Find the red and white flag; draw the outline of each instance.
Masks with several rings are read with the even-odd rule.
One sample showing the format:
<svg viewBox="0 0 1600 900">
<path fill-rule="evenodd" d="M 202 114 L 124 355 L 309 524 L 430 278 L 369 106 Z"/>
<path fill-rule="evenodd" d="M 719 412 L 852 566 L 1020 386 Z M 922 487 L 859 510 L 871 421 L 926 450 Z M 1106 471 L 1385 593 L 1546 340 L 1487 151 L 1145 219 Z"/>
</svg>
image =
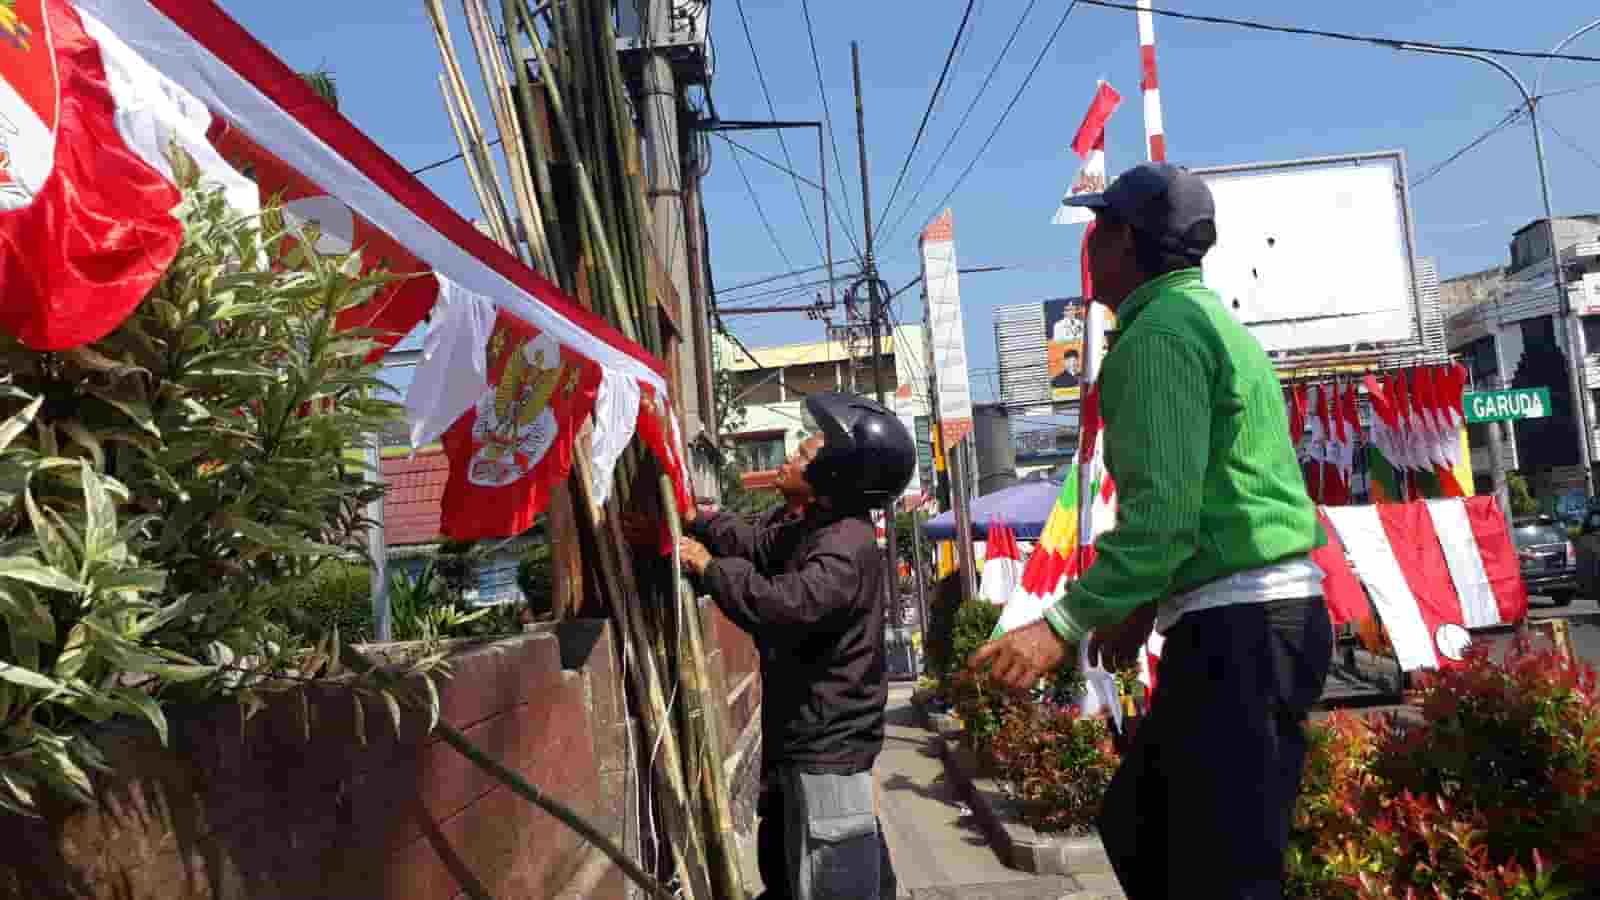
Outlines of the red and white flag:
<svg viewBox="0 0 1600 900">
<path fill-rule="evenodd" d="M 224 189 L 231 204 L 253 211 L 250 183 L 222 161 L 203 138 L 211 115 L 191 93 L 153 68 L 84 4 L 60 0 L 8 0 L 0 6 L 0 152 L 0 282 L 6 293 L 0 308 L 0 328 L 35 350 L 63 350 L 99 340 L 120 325 L 161 277 L 182 243 L 182 227 L 174 212 L 181 200 L 171 154 L 183 152 L 199 167 L 203 185 Z"/>
<path fill-rule="evenodd" d="M 1082 161 L 1072 184 L 1052 220 L 1053 224 L 1083 224 L 1093 220 L 1093 211 L 1085 208 L 1067 206 L 1064 199 L 1087 193 L 1103 192 L 1108 184 L 1104 149 L 1106 124 L 1121 102 L 1121 97 L 1110 84 L 1102 80 L 1098 84 L 1095 96 L 1071 144 L 1072 150 Z"/>
<path fill-rule="evenodd" d="M 1481 497 L 1363 506 L 1327 507 L 1323 511 L 1344 546 L 1396 650 L 1402 670 L 1434 669 L 1460 664 L 1472 639 L 1468 629 L 1515 622 L 1527 614 L 1527 597 L 1507 528 L 1493 497 Z"/>
<path fill-rule="evenodd" d="M 1011 599 L 1020 586 L 1022 569 L 1022 556 L 1013 532 L 1002 520 L 990 523 L 985 546 L 985 558 L 981 573 L 981 597 L 994 605 L 1004 605 Z"/>
<path fill-rule="evenodd" d="M 532 527 L 538 514 L 548 507 L 551 489 L 568 475 L 573 461 L 573 444 L 577 431 L 594 406 L 601 376 L 600 367 L 511 314 L 501 310 L 488 342 L 490 377 L 471 409 L 442 436 L 451 465 L 442 502 L 441 532 L 453 540 L 470 540 L 520 534 Z"/>
<path fill-rule="evenodd" d="M 258 188 L 230 168 L 207 138 L 217 117 L 228 123 L 218 141 L 228 147 L 247 139 L 258 151 L 254 168 L 277 161 L 292 218 L 317 221 L 330 249 L 358 246 L 391 269 L 422 274 L 352 312 L 345 323 L 407 331 L 430 296 L 438 314 L 406 402 L 414 443 L 425 443 L 447 432 L 456 473 L 445 501 L 452 535 L 509 536 L 533 521 L 555 479 L 566 476 L 576 425 L 595 414 L 592 474 L 596 502 L 605 502 L 621 448 L 648 426 L 659 438 L 651 443 L 682 498 L 689 497 L 680 436 L 670 414 L 646 415 L 644 400 L 667 396 L 664 364 L 483 235 L 367 137 L 214 3 L 201 0 L 15 0 L 16 22 L 0 19 L 0 90 L 11 85 L 0 106 L 9 121 L 27 109 L 30 120 L 9 126 L 5 207 L 0 208 L 0 272 L 8 293 L 0 324 L 36 346 L 68 346 L 102 336 L 126 316 L 176 252 L 177 221 L 169 213 L 178 201 L 164 151 L 179 145 L 237 207 L 258 202 Z M 37 210 L 80 216 L 69 236 Z M 48 69 L 50 92 L 34 90 L 24 102 L 15 85 L 35 85 Z M 34 156 L 14 163 L 18 134 L 29 138 Z M 41 155 L 39 135 L 49 136 L 48 152 Z M 560 390 L 543 390 L 560 373 Z"/>
</svg>

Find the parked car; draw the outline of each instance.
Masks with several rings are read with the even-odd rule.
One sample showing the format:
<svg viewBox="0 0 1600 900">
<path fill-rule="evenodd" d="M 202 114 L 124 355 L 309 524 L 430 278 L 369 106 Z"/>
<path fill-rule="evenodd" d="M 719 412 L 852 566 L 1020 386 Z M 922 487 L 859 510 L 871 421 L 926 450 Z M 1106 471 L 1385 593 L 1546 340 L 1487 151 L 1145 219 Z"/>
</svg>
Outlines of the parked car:
<svg viewBox="0 0 1600 900">
<path fill-rule="evenodd" d="M 1533 518 L 1519 519 L 1513 523 L 1512 536 L 1518 555 L 1522 577 L 1529 593 L 1548 596 L 1556 606 L 1568 606 L 1580 588 L 1578 552 L 1565 527 L 1547 515 Z M 1596 537 L 1600 539 L 1600 512 L 1590 514 L 1584 525 L 1595 524 Z M 1589 569 L 1593 570 L 1593 557 Z"/>
</svg>

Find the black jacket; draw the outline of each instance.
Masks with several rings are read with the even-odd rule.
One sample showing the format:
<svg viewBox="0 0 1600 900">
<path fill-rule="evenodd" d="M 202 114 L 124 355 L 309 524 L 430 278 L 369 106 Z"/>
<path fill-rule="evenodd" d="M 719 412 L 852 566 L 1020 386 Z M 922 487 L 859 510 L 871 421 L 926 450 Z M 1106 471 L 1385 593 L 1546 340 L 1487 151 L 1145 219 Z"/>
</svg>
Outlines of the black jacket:
<svg viewBox="0 0 1600 900">
<path fill-rule="evenodd" d="M 874 526 L 866 514 L 843 517 L 820 512 L 800 516 L 780 509 L 760 518 L 743 518 L 723 513 L 697 519 L 688 529 L 715 557 L 700 582 L 729 619 L 752 635 L 761 651 L 763 691 L 762 712 L 764 767 L 792 764 L 806 771 L 850 774 L 870 770 L 882 746 L 887 689 L 884 642 L 885 611 L 883 558 L 876 543 Z"/>
</svg>

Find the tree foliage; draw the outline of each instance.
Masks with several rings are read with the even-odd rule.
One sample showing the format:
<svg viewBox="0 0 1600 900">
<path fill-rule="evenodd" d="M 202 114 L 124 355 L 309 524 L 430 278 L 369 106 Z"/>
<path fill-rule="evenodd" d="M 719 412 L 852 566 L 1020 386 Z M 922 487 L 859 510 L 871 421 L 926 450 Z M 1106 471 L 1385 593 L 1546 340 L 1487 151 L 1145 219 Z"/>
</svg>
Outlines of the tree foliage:
<svg viewBox="0 0 1600 900">
<path fill-rule="evenodd" d="M 1 338 L 0 447 L 0 805 L 25 812 L 34 808 L 40 788 L 87 800 L 87 770 L 103 764 L 85 729 L 114 715 L 140 715 L 166 739 L 165 705 L 231 693 L 253 713 L 265 692 L 338 672 L 338 633 L 285 606 L 281 586 L 360 550 L 364 542 L 364 507 L 379 491 L 365 481 L 361 456 L 345 452 L 398 416 L 396 405 L 379 399 L 375 365 L 366 364 L 370 336 L 335 328 L 336 317 L 393 280 L 387 273 L 362 273 L 359 254 L 325 257 L 313 253 L 315 234 L 292 234 L 275 209 L 248 220 L 228 209 L 219 193 L 200 193 L 191 167 L 181 166 L 183 245 L 162 280 L 118 330 L 93 345 L 58 353 L 38 353 Z M 424 658 L 412 670 L 423 673 L 439 661 Z"/>
</svg>

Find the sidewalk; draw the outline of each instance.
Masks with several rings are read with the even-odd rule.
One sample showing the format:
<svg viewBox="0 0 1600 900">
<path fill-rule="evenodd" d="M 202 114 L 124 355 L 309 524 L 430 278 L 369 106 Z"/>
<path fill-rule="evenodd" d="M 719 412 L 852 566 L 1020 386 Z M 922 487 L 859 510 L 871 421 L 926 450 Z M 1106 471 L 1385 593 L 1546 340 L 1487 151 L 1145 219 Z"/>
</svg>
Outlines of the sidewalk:
<svg viewBox="0 0 1600 900">
<path fill-rule="evenodd" d="M 884 747 L 876 767 L 880 814 L 899 884 L 899 899 L 910 900 L 1123 900 L 1113 878 L 1038 876 L 1008 868 L 1001 863 L 946 779 L 943 762 L 930 742 L 931 733 L 921 727 L 910 704 L 911 685 L 893 685 L 890 690 Z M 753 846 L 744 848 L 742 867 L 753 896 L 760 893 Z"/>
</svg>

